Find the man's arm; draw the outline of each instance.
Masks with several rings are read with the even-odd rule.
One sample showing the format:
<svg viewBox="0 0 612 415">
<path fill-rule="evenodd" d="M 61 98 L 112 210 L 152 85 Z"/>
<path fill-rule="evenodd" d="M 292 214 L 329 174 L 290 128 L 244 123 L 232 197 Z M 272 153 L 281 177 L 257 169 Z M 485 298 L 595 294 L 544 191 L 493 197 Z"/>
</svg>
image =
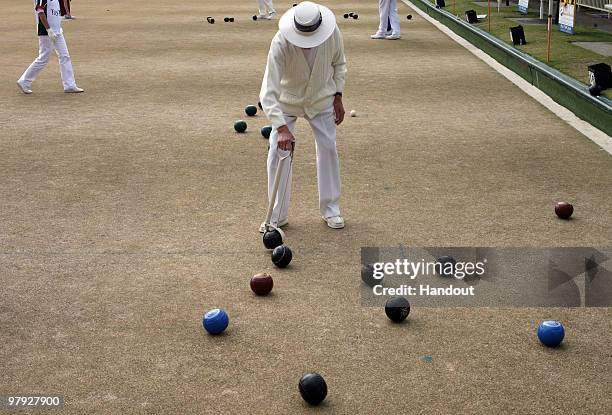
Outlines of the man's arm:
<svg viewBox="0 0 612 415">
<path fill-rule="evenodd" d="M 345 112 L 342 100 L 342 94 L 344 90 L 347 68 L 342 36 L 337 26 L 334 33 L 335 39 L 335 47 L 336 49 L 333 58 L 332 65 L 334 69 L 334 73 L 333 78 L 336 84 L 336 89 L 337 95 L 335 96 L 333 105 L 335 114 L 335 123 L 338 125 L 342 123 L 344 118 Z"/>
<path fill-rule="evenodd" d="M 272 126 L 276 128 L 278 132 L 278 147 L 287 151 L 291 149 L 291 143 L 295 140 L 287 125 L 279 102 L 281 90 L 281 85 L 284 57 L 278 35 L 273 38 L 268 56 L 267 64 L 260 93 L 260 100 L 264 111 Z"/>
<path fill-rule="evenodd" d="M 342 35 L 337 26 L 334 33 L 335 41 L 335 49 L 333 57 L 332 65 L 334 69 L 334 73 L 333 78 L 336 84 L 336 92 L 343 93 L 344 89 L 347 70 L 346 58 L 345 57 L 343 41 Z"/>
<path fill-rule="evenodd" d="M 272 126 L 278 128 L 286 124 L 279 101 L 281 92 L 281 83 L 284 57 L 282 49 L 277 35 L 273 38 L 268 56 L 266 69 L 264 75 L 260 93 L 260 100 L 263 109 Z"/>
<path fill-rule="evenodd" d="M 46 4 L 46 0 L 37 0 L 35 6 L 35 10 L 38 15 L 39 20 L 45 28 L 48 31 L 50 27 L 46 18 L 45 10 Z"/>
<path fill-rule="evenodd" d="M 48 33 L 50 29 L 50 27 L 46 18 L 44 11 L 39 11 L 38 14 L 39 19 L 47 31 Z"/>
</svg>

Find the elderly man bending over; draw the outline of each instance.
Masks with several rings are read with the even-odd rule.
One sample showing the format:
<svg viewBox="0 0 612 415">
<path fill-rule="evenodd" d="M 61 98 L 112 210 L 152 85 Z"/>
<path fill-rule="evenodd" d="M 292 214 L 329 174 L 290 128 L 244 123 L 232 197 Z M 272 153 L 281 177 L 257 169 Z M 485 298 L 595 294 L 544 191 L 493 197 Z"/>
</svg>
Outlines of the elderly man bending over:
<svg viewBox="0 0 612 415">
<path fill-rule="evenodd" d="M 346 65 L 342 36 L 337 26 L 333 12 L 326 7 L 306 1 L 284 13 L 279 22 L 279 30 L 272 40 L 260 94 L 261 104 L 273 127 L 267 161 L 269 199 L 271 195 L 279 157 L 287 155 L 295 141 L 292 132 L 298 117 L 303 117 L 309 122 L 316 141 L 317 168 L 320 214 L 330 228 L 340 229 L 345 226 L 339 208 L 340 190 L 339 158 L 336 147 L 336 126 L 343 122 L 345 112 L 342 101 L 342 93 L 345 85 Z M 271 221 L 274 226 L 281 227 L 288 223 L 288 209 L 291 187 L 291 169 L 285 169 L 280 181 Z M 263 223 L 259 231 L 265 231 Z"/>
</svg>

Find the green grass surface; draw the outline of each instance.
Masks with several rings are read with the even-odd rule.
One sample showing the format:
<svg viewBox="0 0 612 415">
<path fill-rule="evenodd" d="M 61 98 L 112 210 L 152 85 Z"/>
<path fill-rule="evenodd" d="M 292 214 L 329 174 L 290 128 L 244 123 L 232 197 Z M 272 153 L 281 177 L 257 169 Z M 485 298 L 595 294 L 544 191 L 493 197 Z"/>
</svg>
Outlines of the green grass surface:
<svg viewBox="0 0 612 415">
<path fill-rule="evenodd" d="M 572 42 L 612 42 L 612 34 L 593 28 L 575 27 L 575 34 L 571 35 L 559 32 L 557 25 L 553 25 L 553 30 L 551 38 L 551 52 L 550 61 L 547 63 L 547 29 L 545 25 L 523 25 L 527 44 L 515 47 L 567 75 L 585 84 L 589 82 L 587 65 L 602 62 L 612 65 L 612 57 L 607 57 L 572 44 Z M 511 45 L 509 28 L 521 24 L 511 18 L 528 17 L 535 18 L 539 17 L 538 11 L 530 9 L 527 15 L 520 14 L 515 7 L 503 8 L 497 13 L 497 2 L 491 2 L 491 34 Z M 465 11 L 472 9 L 479 14 L 487 14 L 487 7 L 481 7 L 469 0 L 457 0 L 453 6 L 453 0 L 446 0 L 446 11 L 464 18 Z M 488 24 L 486 20 L 475 25 L 484 30 L 488 31 Z M 612 90 L 607 90 L 604 95 L 612 98 Z"/>
</svg>

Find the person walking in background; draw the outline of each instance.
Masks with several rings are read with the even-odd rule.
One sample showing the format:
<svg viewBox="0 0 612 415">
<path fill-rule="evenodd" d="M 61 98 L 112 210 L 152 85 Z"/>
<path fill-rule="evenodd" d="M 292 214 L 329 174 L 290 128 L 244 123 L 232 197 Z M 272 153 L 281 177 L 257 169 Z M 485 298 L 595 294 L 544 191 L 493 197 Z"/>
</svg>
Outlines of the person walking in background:
<svg viewBox="0 0 612 415">
<path fill-rule="evenodd" d="M 379 12 L 380 20 L 379 27 L 376 33 L 370 36 L 373 39 L 379 39 L 396 40 L 401 38 L 400 23 L 399 15 L 397 9 L 397 0 L 379 0 Z M 390 24 L 391 33 L 389 35 L 387 29 Z"/>
<path fill-rule="evenodd" d="M 271 0 L 258 0 L 259 6 L 259 11 L 257 17 L 257 19 L 264 19 L 268 20 L 272 19 L 276 16 L 276 12 L 273 6 L 273 1 Z"/>
<path fill-rule="evenodd" d="M 63 19 L 70 20 L 75 19 L 75 18 L 71 13 L 71 0 L 63 0 L 61 4 L 60 2 L 61 10 L 61 15 L 65 18 Z"/>
<path fill-rule="evenodd" d="M 332 11 L 326 7 L 306 1 L 287 11 L 279 20 L 279 30 L 272 40 L 260 93 L 260 100 L 264 111 L 273 127 L 267 161 L 268 177 L 268 194 L 271 198 L 279 158 L 288 155 L 295 140 L 292 132 L 298 117 L 304 117 L 308 122 L 313 132 L 316 144 L 316 152 L 320 215 L 330 228 L 339 229 L 344 227 L 344 220 L 340 213 L 340 177 L 339 158 L 336 146 L 336 126 L 342 123 L 345 112 L 342 99 L 347 69 L 342 37 Z M 285 169 L 282 173 L 271 221 L 274 226 L 281 227 L 288 223 L 288 209 L 291 186 L 291 169 Z M 260 228 L 260 232 L 265 232 L 265 222 Z"/>
<path fill-rule="evenodd" d="M 55 49 L 58 56 L 60 67 L 60 71 L 63 84 L 64 92 L 69 93 L 79 93 L 84 91 L 76 85 L 71 59 L 61 26 L 61 15 L 60 0 L 35 0 L 35 10 L 39 43 L 39 55 L 26 70 L 16 83 L 24 94 L 32 94 L 31 85 L 37 76 L 47 64 L 52 50 Z"/>
</svg>

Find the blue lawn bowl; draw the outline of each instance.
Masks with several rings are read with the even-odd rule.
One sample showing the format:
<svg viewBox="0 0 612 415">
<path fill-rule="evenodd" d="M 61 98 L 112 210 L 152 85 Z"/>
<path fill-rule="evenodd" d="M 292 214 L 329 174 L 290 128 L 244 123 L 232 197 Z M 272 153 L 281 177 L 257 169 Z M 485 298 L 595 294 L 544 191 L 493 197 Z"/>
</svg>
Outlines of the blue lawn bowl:
<svg viewBox="0 0 612 415">
<path fill-rule="evenodd" d="M 559 321 L 547 320 L 549 321 L 544 321 L 539 325 L 537 333 L 539 339 L 545 346 L 552 347 L 556 347 L 560 345 L 564 338 L 565 332 L 563 325 Z"/>
<path fill-rule="evenodd" d="M 207 332 L 213 335 L 217 335 L 223 332 L 228 326 L 229 322 L 229 318 L 227 314 L 224 310 L 216 308 L 218 309 L 213 309 L 207 312 L 206 313 L 203 318 L 203 326 Z"/>
</svg>

